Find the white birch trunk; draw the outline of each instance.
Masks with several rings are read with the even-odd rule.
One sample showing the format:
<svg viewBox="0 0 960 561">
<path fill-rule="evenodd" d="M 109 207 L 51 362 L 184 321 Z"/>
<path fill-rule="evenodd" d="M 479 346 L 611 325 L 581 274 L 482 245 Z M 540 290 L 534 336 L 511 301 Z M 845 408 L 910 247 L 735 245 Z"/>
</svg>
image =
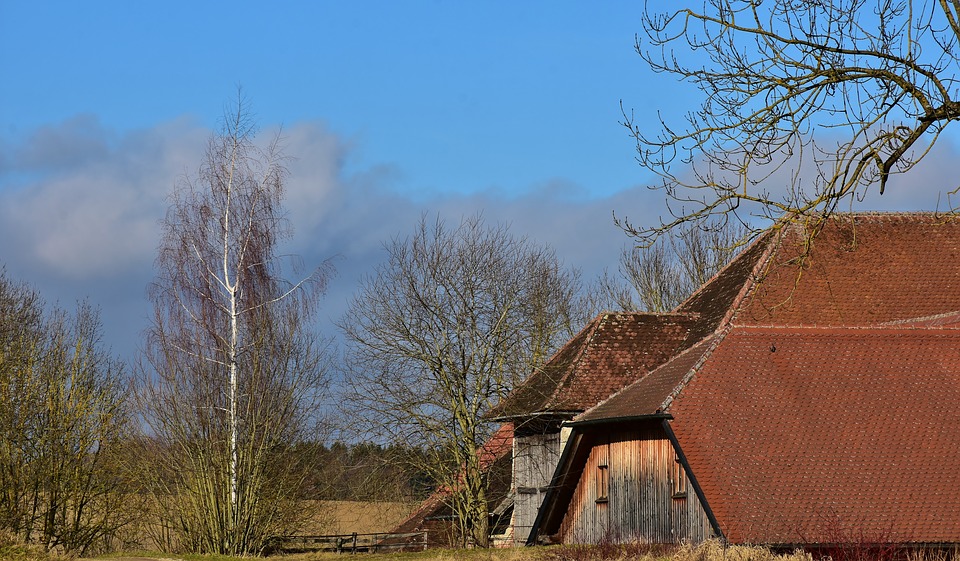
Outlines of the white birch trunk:
<svg viewBox="0 0 960 561">
<path fill-rule="evenodd" d="M 230 456 L 229 469 L 230 501 L 227 520 L 228 530 L 226 535 L 233 536 L 234 526 L 238 516 L 238 466 L 239 462 L 237 404 L 238 398 L 237 346 L 239 341 L 238 324 L 238 308 L 237 295 L 240 271 L 231 283 L 230 276 L 230 252 L 229 243 L 231 228 L 230 220 L 231 216 L 230 208 L 233 191 L 233 174 L 236 166 L 237 146 L 235 142 L 230 164 L 230 174 L 227 186 L 227 194 L 224 212 L 223 241 L 223 284 L 229 300 L 230 316 L 230 340 L 228 348 L 229 388 L 229 429 L 230 435 L 229 450 Z"/>
</svg>

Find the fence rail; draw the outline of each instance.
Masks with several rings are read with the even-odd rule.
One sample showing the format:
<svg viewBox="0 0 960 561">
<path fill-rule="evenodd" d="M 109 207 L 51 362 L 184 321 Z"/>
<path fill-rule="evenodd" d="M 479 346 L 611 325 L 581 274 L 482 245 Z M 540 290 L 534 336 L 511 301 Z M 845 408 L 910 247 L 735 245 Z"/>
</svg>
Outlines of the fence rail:
<svg viewBox="0 0 960 561">
<path fill-rule="evenodd" d="M 427 546 L 427 532 L 400 533 L 388 533 L 321 535 L 307 535 L 279 536 L 274 538 L 276 550 L 282 552 L 324 551 L 329 552 L 348 553 L 388 551 L 403 551 L 424 550 Z"/>
</svg>

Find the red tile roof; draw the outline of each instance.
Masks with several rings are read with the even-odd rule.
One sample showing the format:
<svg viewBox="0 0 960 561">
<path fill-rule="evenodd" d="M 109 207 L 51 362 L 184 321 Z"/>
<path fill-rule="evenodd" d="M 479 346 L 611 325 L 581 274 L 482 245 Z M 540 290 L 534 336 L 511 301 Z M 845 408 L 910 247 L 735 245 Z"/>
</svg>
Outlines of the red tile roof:
<svg viewBox="0 0 960 561">
<path fill-rule="evenodd" d="M 835 541 L 960 542 L 960 329 L 838 328 L 826 329 L 735 327 L 714 350 L 668 409 L 674 418 L 671 424 L 724 535 L 733 542 L 774 543 L 821 543 Z"/>
<path fill-rule="evenodd" d="M 691 314 L 654 314 L 634 312 L 601 314 L 553 356 L 540 371 L 534 373 L 508 396 L 490 413 L 491 417 L 509 418 L 547 412 L 577 412 L 589 408 L 619 389 L 641 377 L 696 341 L 690 331 L 698 324 L 698 316 Z"/>
<path fill-rule="evenodd" d="M 767 234 L 755 241 L 673 313 L 659 314 L 640 312 L 603 313 L 598 316 L 554 355 L 543 368 L 535 372 L 490 412 L 490 418 L 517 418 L 540 413 L 575 413 L 588 409 L 618 390 L 642 377 L 675 355 L 713 333 L 742 301 L 761 262 L 769 252 L 769 241 L 772 236 Z"/>
<path fill-rule="evenodd" d="M 679 354 L 673 359 L 640 380 L 626 387 L 595 407 L 576 417 L 576 422 L 590 422 L 604 419 L 632 417 L 657 414 L 663 412 L 670 398 L 681 389 L 685 380 L 696 366 L 713 347 L 719 337 L 715 336 L 708 338 L 699 344 Z"/>
<path fill-rule="evenodd" d="M 802 244 L 807 235 L 796 225 L 762 237 L 675 311 L 702 320 L 691 329 L 685 350 L 651 373 L 575 419 L 584 422 L 614 421 L 666 411 L 673 416 L 672 426 L 726 538 L 740 542 L 797 543 L 864 540 L 930 542 L 960 542 L 960 330 L 947 328 L 960 324 L 960 223 L 925 214 L 839 215 L 827 221 L 808 253 Z"/>
<path fill-rule="evenodd" d="M 768 232 L 678 308 L 676 312 L 701 319 L 691 330 L 687 343 L 711 335 L 735 325 L 804 326 L 865 326 L 938 327 L 960 324 L 960 221 L 947 221 L 927 213 L 909 214 L 839 214 L 828 220 L 815 240 L 801 270 L 796 263 L 807 237 L 799 225 L 790 226 L 776 236 Z M 613 398 L 576 419 L 585 420 L 651 414 L 650 406 L 659 406 L 675 389 L 667 382 L 683 380 L 682 370 L 696 357 L 677 355 L 667 367 L 619 392 Z M 582 379 L 591 379 L 590 373 L 581 373 Z M 702 342 L 697 348 L 705 352 Z"/>
<path fill-rule="evenodd" d="M 930 214 L 840 214 L 829 219 L 815 240 L 802 269 L 798 267 L 797 258 L 804 253 L 803 245 L 806 235 L 798 225 L 786 228 L 780 238 L 770 237 L 773 256 L 764 266 L 765 275 L 735 316 L 734 323 L 750 325 L 795 325 L 846 326 L 869 325 L 960 311 L 960 221 L 943 219 Z"/>
</svg>

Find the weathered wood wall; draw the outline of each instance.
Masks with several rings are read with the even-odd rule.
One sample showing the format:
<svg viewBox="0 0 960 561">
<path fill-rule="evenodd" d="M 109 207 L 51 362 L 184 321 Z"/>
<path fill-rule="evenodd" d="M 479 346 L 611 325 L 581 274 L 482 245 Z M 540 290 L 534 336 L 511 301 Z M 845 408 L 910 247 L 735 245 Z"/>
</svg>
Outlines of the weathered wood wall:
<svg viewBox="0 0 960 561">
<path fill-rule="evenodd" d="M 524 436 L 515 436 L 513 446 L 513 474 L 514 508 L 512 518 L 513 538 L 515 545 L 524 545 L 536 518 L 538 510 L 543 500 L 558 462 L 560 454 L 560 433 L 558 431 Z"/>
<path fill-rule="evenodd" d="M 637 541 L 651 543 L 701 542 L 711 535 L 709 521 L 682 469 L 672 446 L 660 426 L 650 425 L 645 427 L 619 429 L 597 436 L 560 528 L 560 535 L 565 543 L 588 543 Z"/>
</svg>

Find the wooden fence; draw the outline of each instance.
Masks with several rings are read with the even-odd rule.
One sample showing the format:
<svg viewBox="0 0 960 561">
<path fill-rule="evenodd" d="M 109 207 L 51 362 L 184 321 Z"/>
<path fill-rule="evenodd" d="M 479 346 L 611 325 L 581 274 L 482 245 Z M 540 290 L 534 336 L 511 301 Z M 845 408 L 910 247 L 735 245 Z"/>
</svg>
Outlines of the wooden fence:
<svg viewBox="0 0 960 561">
<path fill-rule="evenodd" d="M 380 533 L 364 534 L 314 535 L 279 536 L 274 538 L 275 543 L 274 550 L 281 552 L 294 552 L 321 551 L 343 553 L 373 552 L 386 551 L 416 551 L 425 550 L 427 546 L 427 532 L 414 532 L 399 534 Z"/>
</svg>

